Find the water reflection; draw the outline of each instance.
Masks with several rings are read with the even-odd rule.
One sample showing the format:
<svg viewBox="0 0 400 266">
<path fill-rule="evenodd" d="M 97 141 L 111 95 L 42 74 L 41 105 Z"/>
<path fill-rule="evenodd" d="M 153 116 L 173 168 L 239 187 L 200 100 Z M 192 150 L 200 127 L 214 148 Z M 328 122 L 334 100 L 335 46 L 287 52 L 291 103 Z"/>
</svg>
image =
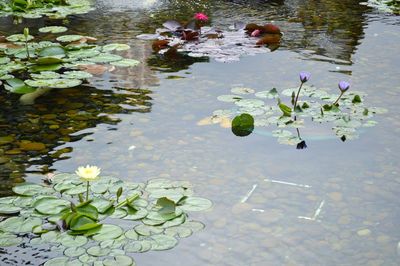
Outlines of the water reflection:
<svg viewBox="0 0 400 266">
<path fill-rule="evenodd" d="M 115 115 L 136 112 L 146 113 L 151 111 L 152 103 L 151 90 L 127 88 L 115 90 L 103 90 L 90 86 L 81 86 L 81 87 L 62 90 L 52 90 L 46 95 L 36 100 L 35 104 L 31 106 L 19 106 L 17 97 L 12 97 L 2 91 L 0 97 L 1 104 L 0 109 L 0 126 L 1 130 L 0 141 L 0 177 L 3 193 L 8 193 L 4 189 L 16 182 L 21 182 L 27 168 L 33 165 L 39 165 L 39 172 L 46 173 L 53 163 L 58 160 L 68 159 L 68 153 L 72 151 L 67 143 L 79 141 L 84 137 L 93 133 L 90 129 L 101 123 L 116 125 L 121 120 Z"/>
</svg>

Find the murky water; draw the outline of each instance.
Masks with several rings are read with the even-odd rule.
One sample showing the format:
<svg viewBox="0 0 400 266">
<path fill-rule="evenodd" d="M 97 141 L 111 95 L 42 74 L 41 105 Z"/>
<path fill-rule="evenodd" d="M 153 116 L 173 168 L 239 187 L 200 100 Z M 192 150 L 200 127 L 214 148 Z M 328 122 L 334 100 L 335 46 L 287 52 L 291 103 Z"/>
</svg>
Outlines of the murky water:
<svg viewBox="0 0 400 266">
<path fill-rule="evenodd" d="M 99 165 L 103 172 L 130 180 L 144 181 L 156 177 L 188 180 L 193 183 L 197 194 L 212 199 L 215 205 L 210 212 L 193 215 L 206 223 L 206 229 L 187 239 L 183 239 L 177 247 L 169 251 L 138 254 L 134 257 L 138 265 L 391 265 L 400 265 L 398 246 L 400 239 L 400 209 L 397 196 L 400 190 L 399 163 L 400 108 L 398 102 L 400 94 L 400 17 L 379 13 L 354 1 L 277 0 L 273 1 L 174 1 L 170 3 L 151 1 L 104 1 L 98 3 L 98 10 L 86 15 L 71 17 L 66 25 L 74 32 L 90 35 L 104 42 L 125 42 L 133 47 L 126 54 L 143 62 L 139 67 L 128 70 L 120 69 L 93 79 L 87 87 L 72 89 L 54 90 L 31 106 L 19 106 L 15 99 L 0 91 L 0 136 L 11 136 L 13 140 L 0 146 L 1 194 L 9 194 L 12 184 L 26 180 L 39 182 L 43 172 L 72 172 L 83 163 Z M 198 126 L 197 122 L 226 105 L 216 99 L 219 95 L 228 93 L 231 87 L 239 84 L 259 90 L 273 88 L 282 89 L 298 84 L 298 72 L 303 70 L 312 72 L 311 84 L 336 90 L 338 80 L 350 80 L 353 89 L 366 92 L 368 104 L 389 109 L 388 114 L 377 117 L 378 125 L 363 132 L 358 140 L 343 142 L 335 138 L 307 141 L 308 149 L 300 150 L 276 143 L 276 139 L 258 133 L 241 139 L 218 125 Z M 198 9 L 210 15 L 214 24 L 225 28 L 236 20 L 252 22 L 274 21 L 284 33 L 281 47 L 274 52 L 245 57 L 239 62 L 228 64 L 182 56 L 172 61 L 164 60 L 152 54 L 150 42 L 138 40 L 134 36 L 144 32 L 151 33 L 166 19 L 191 16 Z M 44 143 L 47 149 L 42 152 L 28 152 L 18 149 L 20 139 Z M 0 35 L 20 31 L 26 24 L 15 26 L 10 19 L 2 18 L 0 26 Z M 32 28 L 56 24 L 48 20 L 37 20 Z M 304 184 L 310 187 L 299 187 L 268 181 L 264 179 Z M 20 257 L 24 249 L 12 251 L 0 257 Z M 312 217 L 323 201 L 322 208 L 316 220 L 302 219 L 298 216 Z M 244 204 L 243 199 L 255 185 L 254 191 Z M 37 258 L 35 265 L 43 261 Z"/>
</svg>

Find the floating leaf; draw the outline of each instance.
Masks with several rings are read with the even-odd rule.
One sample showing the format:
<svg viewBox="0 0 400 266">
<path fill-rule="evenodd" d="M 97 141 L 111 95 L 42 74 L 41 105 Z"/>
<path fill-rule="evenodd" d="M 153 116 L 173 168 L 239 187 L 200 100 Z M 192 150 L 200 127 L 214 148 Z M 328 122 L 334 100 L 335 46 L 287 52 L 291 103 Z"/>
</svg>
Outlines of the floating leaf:
<svg viewBox="0 0 400 266">
<path fill-rule="evenodd" d="M 61 58 L 65 56 L 66 55 L 65 50 L 63 47 L 59 46 L 49 46 L 47 47 L 43 47 L 45 48 L 41 49 L 38 55 L 41 57 L 54 57 Z M 62 61 L 60 60 L 56 62 L 54 63 L 58 63 Z"/>
<path fill-rule="evenodd" d="M 184 211 L 203 211 L 208 209 L 212 207 L 212 202 L 209 200 L 204 198 L 196 197 L 189 197 L 182 201 L 182 202 L 179 207 Z"/>
<path fill-rule="evenodd" d="M 73 42 L 81 40 L 84 37 L 80 35 L 62 35 L 64 36 L 60 36 L 56 38 L 57 41 L 62 42 Z"/>
<path fill-rule="evenodd" d="M 31 74 L 31 77 L 34 79 L 57 79 L 61 77 L 61 75 L 59 73 L 51 71 L 44 71 L 37 74 Z"/>
<path fill-rule="evenodd" d="M 52 215 L 60 213 L 66 209 L 70 207 L 70 202 L 65 200 L 52 197 L 45 197 L 36 201 L 33 206 L 39 213 Z"/>
<path fill-rule="evenodd" d="M 17 207 L 11 204 L 0 204 L 0 214 L 4 214 L 8 215 L 13 214 L 18 214 L 21 210 L 22 209 L 21 207 Z"/>
<path fill-rule="evenodd" d="M 106 248 L 102 248 L 98 246 L 92 246 L 94 247 L 90 247 L 87 251 L 88 254 L 97 257 L 101 257 L 106 256 L 110 253 L 110 249 Z"/>
<path fill-rule="evenodd" d="M 49 26 L 45 27 L 39 28 L 39 32 L 44 33 L 54 33 L 52 34 L 58 33 L 62 33 L 67 31 L 68 29 L 68 28 L 61 26 Z"/>
<path fill-rule="evenodd" d="M 29 41 L 35 38 L 31 35 L 24 36 L 26 35 L 23 34 L 13 34 L 15 35 L 11 35 L 7 37 L 6 36 L 6 40 L 12 42 L 25 42 L 26 40 Z"/>
<path fill-rule="evenodd" d="M 118 226 L 109 224 L 104 224 L 106 225 L 103 225 L 99 232 L 94 235 L 93 238 L 93 239 L 97 241 L 101 241 L 118 238 L 120 236 L 123 234 L 123 230 Z"/>
<path fill-rule="evenodd" d="M 17 245 L 21 243 L 22 243 L 22 238 L 20 238 L 12 234 L 0 232 L 0 247 L 16 246 Z"/>
<path fill-rule="evenodd" d="M 43 186 L 37 184 L 31 183 L 24 183 L 13 187 L 13 189 L 12 189 L 14 193 L 25 196 L 30 196 L 42 194 L 48 194 L 52 192 L 52 190 Z"/>
<path fill-rule="evenodd" d="M 119 256 L 115 256 L 114 259 L 107 259 L 103 261 L 103 265 L 106 266 L 135 266 L 136 264 L 133 260 L 133 259 L 128 256 L 122 255 L 117 255 Z"/>
<path fill-rule="evenodd" d="M 154 242 L 152 244 L 152 249 L 155 250 L 166 250 L 171 249 L 177 245 L 178 243 L 178 241 L 173 236 L 165 235 L 155 235 L 151 236 L 151 238 Z"/>
<path fill-rule="evenodd" d="M 6 80 L 6 84 L 4 84 L 4 88 L 9 91 L 13 93 L 22 94 L 30 93 L 35 91 L 36 89 L 25 84 L 24 81 L 23 81 L 19 79 L 13 78 L 14 79 L 10 79 Z"/>
<path fill-rule="evenodd" d="M 78 79 L 41 79 L 39 80 L 25 80 L 25 82 L 28 86 L 35 87 L 58 88 L 70 88 L 78 86 L 82 83 L 82 81 Z"/>
<path fill-rule="evenodd" d="M 126 44 L 125 44 L 114 43 L 110 44 L 103 46 L 102 50 L 105 52 L 113 51 L 114 50 L 119 51 L 126 50 L 130 49 L 130 46 Z"/>
<path fill-rule="evenodd" d="M 25 233 L 32 232 L 33 228 L 42 224 L 42 220 L 40 218 L 34 217 L 30 217 L 26 218 L 22 217 L 12 217 L 0 222 L 0 231 L 16 233 Z"/>
<path fill-rule="evenodd" d="M 161 208 L 161 209 L 157 211 L 161 214 L 165 214 L 174 213 L 175 211 L 175 202 L 172 201 L 165 197 L 161 198 L 160 197 L 157 201 L 157 206 L 158 204 Z"/>
<path fill-rule="evenodd" d="M 64 252 L 64 255 L 68 257 L 77 257 L 82 255 L 87 251 L 84 248 L 80 247 L 69 247 L 71 248 L 67 248 Z"/>
<path fill-rule="evenodd" d="M 122 59 L 122 60 L 109 63 L 112 65 L 120 67 L 132 67 L 137 65 L 140 64 L 140 61 L 132 59 Z"/>
<path fill-rule="evenodd" d="M 66 266 L 69 259 L 68 257 L 57 257 L 52 259 L 51 259 L 44 263 L 44 266 L 64 266 L 64 265 Z"/>
<path fill-rule="evenodd" d="M 98 55 L 87 59 L 89 62 L 100 63 L 108 63 L 117 61 L 121 61 L 123 59 L 121 56 L 112 54 L 104 53 L 102 53 Z"/>
<path fill-rule="evenodd" d="M 71 79 L 88 79 L 92 77 L 93 77 L 92 74 L 89 73 L 84 71 L 67 71 L 62 74 L 63 79 L 64 78 Z"/>
</svg>

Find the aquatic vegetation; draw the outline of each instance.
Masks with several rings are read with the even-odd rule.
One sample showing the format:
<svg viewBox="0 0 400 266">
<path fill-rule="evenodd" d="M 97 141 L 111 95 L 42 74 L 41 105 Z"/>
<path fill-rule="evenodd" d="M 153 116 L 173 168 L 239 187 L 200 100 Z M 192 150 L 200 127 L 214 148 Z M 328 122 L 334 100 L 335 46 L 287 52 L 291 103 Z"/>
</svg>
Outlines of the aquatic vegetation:
<svg viewBox="0 0 400 266">
<path fill-rule="evenodd" d="M 44 245 L 51 246 L 53 251 L 60 253 L 60 257 L 50 259 L 43 265 L 63 265 L 67 263 L 89 263 L 102 262 L 106 265 L 114 265 L 116 260 L 120 265 L 136 265 L 130 255 L 131 253 L 170 249 L 178 244 L 178 239 L 187 237 L 205 227 L 201 222 L 190 220 L 187 212 L 194 211 L 203 211 L 209 209 L 213 204 L 207 199 L 194 196 L 191 186 L 187 181 L 172 181 L 164 179 L 153 179 L 144 184 L 123 181 L 117 178 L 108 176 L 98 176 L 100 170 L 96 167 L 82 167 L 77 170 L 78 175 L 65 173 L 46 178 L 46 184 L 23 183 L 14 187 L 15 196 L 0 198 L 0 215 L 5 217 L 0 223 L 0 247 L 14 246 L 28 241 L 30 245 Z M 88 187 L 84 185 L 89 178 L 97 178 L 90 187 L 90 200 L 84 200 L 83 195 Z"/>
<path fill-rule="evenodd" d="M 137 38 L 147 40 L 153 40 L 152 46 L 154 51 L 160 54 L 165 55 L 178 52 L 185 53 L 193 57 L 209 57 L 221 62 L 227 62 L 238 61 L 241 55 L 253 55 L 259 53 L 264 53 L 278 48 L 281 36 L 281 32 L 279 28 L 272 24 L 268 24 L 261 26 L 254 24 L 235 23 L 229 30 L 223 30 L 205 25 L 209 20 L 208 16 L 202 13 L 196 13 L 193 20 L 186 23 L 181 23 L 174 20 L 169 20 L 163 23 L 163 28 L 157 29 L 155 34 L 142 34 L 137 36 Z"/>
<path fill-rule="evenodd" d="M 400 2 L 397 0 L 367 0 L 369 1 L 362 2 L 359 4 L 365 5 L 378 9 L 379 11 L 396 14 L 400 14 Z"/>
<path fill-rule="evenodd" d="M 327 123 L 333 124 L 332 129 L 336 135 L 343 141 L 357 138 L 361 128 L 374 126 L 378 123 L 372 119 L 375 114 L 382 114 L 388 111 L 383 108 L 369 107 L 364 104 L 365 93 L 356 91 L 349 91 L 350 85 L 347 81 L 341 81 L 338 85 L 340 92 L 339 96 L 330 93 L 328 89 L 320 89 L 310 86 L 303 85 L 310 79 L 310 74 L 303 71 L 300 75 L 300 84 L 299 88 L 292 88 L 286 89 L 279 93 L 276 87 L 270 90 L 257 92 L 251 88 L 236 87 L 231 90 L 232 94 L 219 96 L 218 100 L 229 103 L 235 104 L 236 108 L 214 111 L 210 121 L 216 123 L 225 119 L 233 119 L 231 123 L 232 131 L 236 136 L 246 136 L 252 133 L 255 127 L 276 127 L 268 134 L 278 138 L 279 143 L 292 145 L 296 145 L 297 149 L 303 149 L 307 147 L 305 140 L 300 136 L 300 129 L 305 127 L 306 120 L 314 124 Z M 290 98 L 292 107 L 283 102 L 284 98 Z M 297 134 L 293 134 L 289 129 L 295 129 Z M 247 98 L 253 94 L 256 98 Z"/>
<path fill-rule="evenodd" d="M 10 15 L 21 18 L 39 18 L 43 16 L 46 16 L 52 19 L 61 19 L 65 18 L 69 15 L 80 14 L 84 14 L 94 9 L 92 6 L 92 2 L 88 0 L 30 0 L 25 1 L 17 0 L 2 0 L 0 3 L 0 17 Z"/>
<path fill-rule="evenodd" d="M 108 44 L 103 46 L 92 44 L 96 39 L 88 36 L 74 35 L 64 35 L 56 38 L 57 42 L 45 41 L 33 42 L 34 37 L 29 34 L 29 29 L 26 28 L 23 34 L 16 34 L 6 37 L 2 43 L 0 40 L 0 80 L 4 80 L 4 88 L 12 93 L 23 94 L 28 94 L 21 97 L 21 102 L 27 104 L 31 104 L 35 98 L 45 93 L 50 89 L 61 89 L 74 87 L 80 85 L 92 76 L 87 67 L 101 66 L 101 64 L 109 64 L 120 67 L 129 67 L 139 65 L 139 61 L 131 59 L 126 59 L 119 55 L 109 53 L 112 51 L 121 51 L 131 48 L 125 44 Z M 38 30 L 41 32 L 64 32 L 66 27 L 45 27 Z"/>
</svg>

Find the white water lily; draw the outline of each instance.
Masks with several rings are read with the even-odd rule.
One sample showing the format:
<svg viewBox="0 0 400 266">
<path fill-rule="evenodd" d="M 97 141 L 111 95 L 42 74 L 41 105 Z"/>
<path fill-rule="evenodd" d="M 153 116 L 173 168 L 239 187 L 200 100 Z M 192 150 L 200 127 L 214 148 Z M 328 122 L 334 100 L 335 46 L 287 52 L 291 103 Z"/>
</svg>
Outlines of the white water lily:
<svg viewBox="0 0 400 266">
<path fill-rule="evenodd" d="M 83 180 L 86 181 L 93 181 L 97 179 L 100 173 L 100 168 L 96 166 L 92 166 L 88 165 L 85 167 L 81 166 L 80 168 L 79 166 L 75 173 Z"/>
</svg>

